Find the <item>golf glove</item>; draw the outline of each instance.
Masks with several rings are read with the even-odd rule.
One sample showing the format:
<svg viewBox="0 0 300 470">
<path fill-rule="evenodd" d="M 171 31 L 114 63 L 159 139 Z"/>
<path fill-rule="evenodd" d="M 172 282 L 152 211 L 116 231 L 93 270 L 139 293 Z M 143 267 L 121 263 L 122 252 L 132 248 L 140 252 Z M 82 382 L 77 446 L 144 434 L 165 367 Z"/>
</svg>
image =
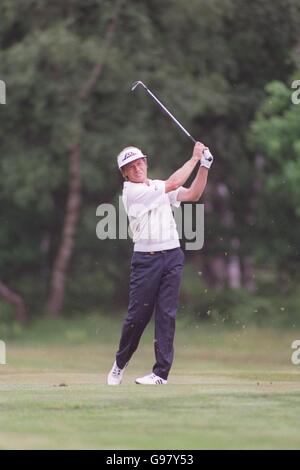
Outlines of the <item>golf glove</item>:
<svg viewBox="0 0 300 470">
<path fill-rule="evenodd" d="M 200 167 L 201 166 L 203 166 L 207 168 L 208 169 L 210 168 L 213 162 L 213 156 L 210 152 L 209 149 L 206 148 L 203 152 L 201 159 Z"/>
</svg>

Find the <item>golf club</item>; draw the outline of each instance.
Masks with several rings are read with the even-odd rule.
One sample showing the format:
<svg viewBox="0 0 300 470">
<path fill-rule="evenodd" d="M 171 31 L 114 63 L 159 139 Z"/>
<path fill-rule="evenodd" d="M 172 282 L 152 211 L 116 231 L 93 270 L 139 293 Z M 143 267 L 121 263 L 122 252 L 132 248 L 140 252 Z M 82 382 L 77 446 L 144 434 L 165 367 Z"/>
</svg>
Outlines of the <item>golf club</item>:
<svg viewBox="0 0 300 470">
<path fill-rule="evenodd" d="M 177 125 L 193 142 L 194 144 L 196 143 L 196 139 L 192 136 L 173 115 L 162 103 L 151 91 L 142 81 L 137 81 L 132 84 L 131 91 L 134 91 L 140 84 L 157 103 L 167 114 Z M 204 152 L 208 154 L 207 156 L 208 160 L 210 155 L 211 156 L 210 152 L 207 148 Z"/>
</svg>

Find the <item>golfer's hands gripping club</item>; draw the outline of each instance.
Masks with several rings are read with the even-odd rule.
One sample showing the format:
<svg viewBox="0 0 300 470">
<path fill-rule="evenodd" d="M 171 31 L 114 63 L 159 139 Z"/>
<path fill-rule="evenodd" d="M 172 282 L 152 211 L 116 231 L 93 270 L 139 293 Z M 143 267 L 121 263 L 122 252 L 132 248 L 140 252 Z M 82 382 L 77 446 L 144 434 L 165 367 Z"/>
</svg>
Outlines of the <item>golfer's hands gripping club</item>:
<svg viewBox="0 0 300 470">
<path fill-rule="evenodd" d="M 203 166 L 208 169 L 210 168 L 213 162 L 213 157 L 208 148 L 204 144 L 200 142 L 196 142 L 193 152 L 192 159 L 199 161 L 200 159 L 200 166 Z"/>
<path fill-rule="evenodd" d="M 196 142 L 194 148 L 192 156 L 192 159 L 199 161 L 200 161 L 205 148 L 204 144 L 203 144 L 200 142 Z"/>
</svg>

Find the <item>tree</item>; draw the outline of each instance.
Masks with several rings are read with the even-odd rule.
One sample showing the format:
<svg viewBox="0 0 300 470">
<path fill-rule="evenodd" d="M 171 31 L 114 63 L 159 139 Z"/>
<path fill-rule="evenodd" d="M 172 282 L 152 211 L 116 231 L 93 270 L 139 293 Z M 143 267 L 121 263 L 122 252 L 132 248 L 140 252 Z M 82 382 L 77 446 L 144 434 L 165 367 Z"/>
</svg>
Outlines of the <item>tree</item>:
<svg viewBox="0 0 300 470">
<path fill-rule="evenodd" d="M 261 108 L 257 113 L 256 118 L 252 126 L 251 143 L 258 147 L 264 165 L 260 175 L 262 189 L 261 193 L 264 203 L 259 205 L 259 227 L 264 236 L 260 239 L 268 242 L 260 245 L 260 256 L 264 261 L 271 258 L 279 273 L 279 285 L 280 289 L 286 289 L 291 278 L 297 276 L 300 257 L 299 247 L 300 227 L 299 221 L 300 217 L 300 118 L 299 105 L 294 104 L 291 99 L 293 91 L 291 87 L 292 79 L 288 85 L 278 81 L 271 82 L 266 86 L 267 97 Z M 300 71 L 295 74 L 295 78 L 300 77 Z"/>
<path fill-rule="evenodd" d="M 284 82 L 296 68 L 291 53 L 299 38 L 299 0 L 255 0 L 248 4 L 242 0 L 213 0 L 209 2 L 169 0 L 128 0 L 120 15 L 117 29 L 99 81 L 95 64 L 100 64 L 113 3 L 102 0 L 42 1 L 2 0 L 0 7 L 1 78 L 7 83 L 7 104 L 0 107 L 0 204 L 1 216 L 0 237 L 0 269 L 2 282 L 24 297 L 30 315 L 40 312 L 49 296 L 53 299 L 53 284 L 66 290 L 65 311 L 97 308 L 116 310 L 125 305 L 127 291 L 128 258 L 131 251 L 131 242 L 115 240 L 99 241 L 95 236 L 97 206 L 103 202 L 117 203 L 122 181 L 117 169 L 115 158 L 121 148 L 129 144 L 140 146 L 149 156 L 151 177 L 165 178 L 188 158 L 192 150 L 190 143 L 140 90 L 133 95 L 129 93 L 131 83 L 139 79 L 150 85 L 196 138 L 204 141 L 216 156 L 205 197 L 201 202 L 206 202 L 206 233 L 204 250 L 191 256 L 193 263 L 202 265 L 208 283 L 213 286 L 251 286 L 253 263 L 262 236 L 256 221 L 257 205 L 263 206 L 268 196 L 257 185 L 257 167 L 259 163 L 256 148 L 248 146 L 249 126 L 265 97 L 265 85 L 275 78 Z M 82 101 L 77 98 L 84 83 L 89 88 L 92 69 L 94 73 L 90 96 Z M 70 184 L 70 161 L 76 162 L 72 190 Z M 62 289 L 55 303 L 61 305 Z M 75 211 L 71 210 L 74 195 Z"/>
<path fill-rule="evenodd" d="M 93 68 L 90 76 L 82 86 L 77 97 L 78 107 L 75 118 L 76 122 L 76 130 L 71 147 L 69 159 L 70 178 L 69 189 L 69 193 L 66 208 L 66 213 L 64 223 L 62 241 L 55 260 L 52 277 L 51 288 L 47 304 L 47 309 L 52 316 L 58 316 L 61 310 L 63 303 L 65 291 L 65 283 L 67 270 L 73 250 L 75 234 L 79 217 L 79 212 L 81 200 L 80 156 L 80 145 L 82 137 L 83 127 L 82 119 L 81 115 L 82 111 L 82 104 L 88 101 L 101 74 L 104 63 L 114 35 L 122 1 L 118 0 L 112 19 L 107 29 L 104 39 L 103 57 Z"/>
</svg>

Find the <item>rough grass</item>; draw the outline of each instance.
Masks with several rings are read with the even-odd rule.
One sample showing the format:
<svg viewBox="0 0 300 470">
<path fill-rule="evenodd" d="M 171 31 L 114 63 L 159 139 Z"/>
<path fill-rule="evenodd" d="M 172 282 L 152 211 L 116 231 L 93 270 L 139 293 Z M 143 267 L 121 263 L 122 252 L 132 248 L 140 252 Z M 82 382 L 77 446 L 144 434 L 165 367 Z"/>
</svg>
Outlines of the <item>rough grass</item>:
<svg viewBox="0 0 300 470">
<path fill-rule="evenodd" d="M 119 387 L 108 387 L 105 383 L 107 371 L 111 365 L 119 336 L 120 322 L 92 316 L 84 321 L 34 324 L 31 329 L 19 332 L 7 342 L 7 365 L 0 367 L 0 449 L 243 449 L 300 449 L 299 419 L 300 399 L 300 366 L 291 365 L 291 344 L 294 339 L 300 339 L 300 331 L 261 330 L 244 328 L 230 330 L 179 323 L 176 340 L 176 356 L 168 386 L 144 387 L 133 384 L 135 376 L 150 372 L 153 360 L 152 329 L 149 329 L 127 370 L 123 385 Z"/>
</svg>

